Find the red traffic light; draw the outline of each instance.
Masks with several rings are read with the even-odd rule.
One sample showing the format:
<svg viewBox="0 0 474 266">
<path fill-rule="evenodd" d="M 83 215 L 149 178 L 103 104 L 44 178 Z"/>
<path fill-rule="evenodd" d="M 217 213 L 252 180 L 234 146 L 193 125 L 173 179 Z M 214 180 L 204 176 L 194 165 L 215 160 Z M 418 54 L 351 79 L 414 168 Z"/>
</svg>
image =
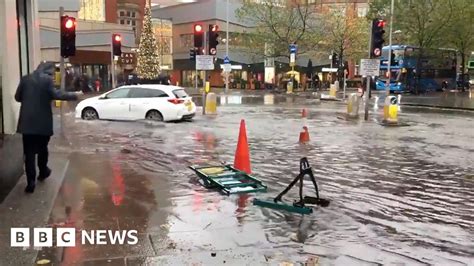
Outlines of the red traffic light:
<svg viewBox="0 0 474 266">
<path fill-rule="evenodd" d="M 214 25 L 211 27 L 211 31 L 213 32 L 217 32 L 219 28 L 218 25 Z"/>
<path fill-rule="evenodd" d="M 377 26 L 378 27 L 383 28 L 385 26 L 386 22 L 383 20 L 379 20 Z"/>
<path fill-rule="evenodd" d="M 202 26 L 203 25 L 197 24 L 195 25 L 194 26 L 194 31 L 197 32 L 202 32 L 203 29 Z"/>
<path fill-rule="evenodd" d="M 114 41 L 119 42 L 121 42 L 121 38 L 122 40 L 121 35 L 117 34 L 116 34 L 114 36 Z"/>
<path fill-rule="evenodd" d="M 71 18 L 67 18 L 65 22 L 65 27 L 66 29 L 70 29 L 74 27 L 74 23 L 75 24 L 73 19 Z"/>
</svg>

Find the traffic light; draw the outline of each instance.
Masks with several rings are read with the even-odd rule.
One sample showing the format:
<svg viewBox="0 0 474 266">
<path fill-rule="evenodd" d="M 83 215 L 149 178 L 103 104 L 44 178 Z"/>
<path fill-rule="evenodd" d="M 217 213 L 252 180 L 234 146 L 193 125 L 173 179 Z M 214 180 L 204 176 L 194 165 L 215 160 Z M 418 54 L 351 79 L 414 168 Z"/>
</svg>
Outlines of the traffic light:
<svg viewBox="0 0 474 266">
<path fill-rule="evenodd" d="M 370 55 L 371 53 L 371 58 L 376 58 L 380 57 L 382 53 L 382 48 L 385 41 L 384 38 L 385 29 L 384 31 L 385 21 L 381 19 L 374 19 L 372 22 L 372 31 L 371 46 Z"/>
<path fill-rule="evenodd" d="M 194 24 L 194 47 L 198 48 L 203 47 L 203 42 L 204 30 L 201 24 Z"/>
<path fill-rule="evenodd" d="M 219 44 L 218 39 L 218 29 L 219 31 L 218 25 L 211 25 L 213 24 L 209 25 L 209 43 L 208 41 L 209 47 L 209 55 L 216 55 L 217 53 L 217 45 Z"/>
<path fill-rule="evenodd" d="M 120 34 L 112 34 L 112 51 L 114 56 L 121 56 L 122 53 L 121 48 L 121 44 L 122 38 Z"/>
<path fill-rule="evenodd" d="M 190 51 L 190 60 L 194 61 L 196 60 L 196 56 L 197 50 L 196 48 L 191 48 Z"/>
<path fill-rule="evenodd" d="M 66 58 L 70 56 L 74 56 L 76 51 L 76 47 L 75 43 L 76 37 L 76 21 L 74 17 L 70 17 L 66 15 L 62 16 L 60 20 L 61 26 L 60 31 L 61 37 L 60 41 L 61 49 L 61 56 Z"/>
<path fill-rule="evenodd" d="M 332 67 L 334 68 L 338 68 L 339 66 L 339 58 L 337 53 L 333 53 L 332 58 Z"/>
</svg>

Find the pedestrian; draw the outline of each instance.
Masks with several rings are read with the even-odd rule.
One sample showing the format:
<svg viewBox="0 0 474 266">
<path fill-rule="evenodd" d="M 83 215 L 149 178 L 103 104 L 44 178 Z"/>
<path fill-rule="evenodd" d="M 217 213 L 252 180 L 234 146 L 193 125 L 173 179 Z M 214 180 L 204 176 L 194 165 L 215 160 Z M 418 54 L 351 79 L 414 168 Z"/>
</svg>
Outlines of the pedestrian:
<svg viewBox="0 0 474 266">
<path fill-rule="evenodd" d="M 15 95 L 15 100 L 21 103 L 17 132 L 23 135 L 23 147 L 26 177 L 27 177 L 27 186 L 24 191 L 30 194 L 34 192 L 36 181 L 36 153 L 38 156 L 38 165 L 39 171 L 38 180 L 43 181 L 50 176 L 51 170 L 48 166 L 48 145 L 50 138 L 53 134 L 53 121 L 51 104 L 52 100 L 77 100 L 77 96 L 82 93 L 63 92 L 54 88 L 53 76 L 54 72 L 54 63 L 41 63 L 34 72 L 21 78 L 20 82 Z"/>
<path fill-rule="evenodd" d="M 96 92 L 100 92 L 101 84 L 100 78 L 98 76 L 96 80 L 95 79 L 95 84 Z"/>
</svg>

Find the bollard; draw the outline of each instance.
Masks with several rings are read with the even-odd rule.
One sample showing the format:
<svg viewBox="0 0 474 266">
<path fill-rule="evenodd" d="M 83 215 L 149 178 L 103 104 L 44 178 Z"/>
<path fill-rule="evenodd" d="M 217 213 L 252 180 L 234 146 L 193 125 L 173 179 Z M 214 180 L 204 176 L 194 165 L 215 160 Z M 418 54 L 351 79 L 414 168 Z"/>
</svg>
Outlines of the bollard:
<svg viewBox="0 0 474 266">
<path fill-rule="evenodd" d="M 206 104 L 205 108 L 206 110 L 206 114 L 217 114 L 217 97 L 215 93 L 208 93 L 206 97 Z"/>
<path fill-rule="evenodd" d="M 393 96 L 388 96 L 385 98 L 384 109 L 384 121 L 391 123 L 398 123 L 398 104 L 397 97 Z"/>
<path fill-rule="evenodd" d="M 360 97 L 355 93 L 351 93 L 349 96 L 348 100 L 347 111 L 347 116 L 350 118 L 356 118 L 358 117 L 359 109 L 360 102 L 359 101 Z"/>
<path fill-rule="evenodd" d="M 400 108 L 401 104 L 401 95 L 399 94 L 397 99 L 398 109 L 399 113 L 401 110 L 401 106 Z"/>
<path fill-rule="evenodd" d="M 289 94 L 293 93 L 293 82 L 291 81 L 290 80 L 287 84 L 287 93 Z"/>
<path fill-rule="evenodd" d="M 379 98 L 379 96 L 375 96 L 374 103 L 374 110 L 378 110 L 379 108 L 378 104 Z"/>
<path fill-rule="evenodd" d="M 336 97 L 337 89 L 335 84 L 331 84 L 330 86 L 330 90 L 329 94 L 330 96 L 335 98 Z"/>
</svg>

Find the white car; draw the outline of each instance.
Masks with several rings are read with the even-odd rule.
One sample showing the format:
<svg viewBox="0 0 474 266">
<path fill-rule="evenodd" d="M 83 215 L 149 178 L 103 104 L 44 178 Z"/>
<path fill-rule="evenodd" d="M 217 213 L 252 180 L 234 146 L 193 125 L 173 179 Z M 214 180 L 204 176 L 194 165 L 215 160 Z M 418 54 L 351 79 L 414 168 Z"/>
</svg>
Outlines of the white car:
<svg viewBox="0 0 474 266">
<path fill-rule="evenodd" d="M 101 119 L 120 120 L 134 120 L 147 119 L 161 121 L 170 121 L 191 119 L 195 115 L 196 107 L 191 97 L 189 97 L 183 88 L 175 86 L 163 85 L 131 85 L 117 88 L 99 96 L 86 99 L 80 102 L 76 107 L 75 114 L 76 118 L 81 118 L 87 120 Z"/>
</svg>

